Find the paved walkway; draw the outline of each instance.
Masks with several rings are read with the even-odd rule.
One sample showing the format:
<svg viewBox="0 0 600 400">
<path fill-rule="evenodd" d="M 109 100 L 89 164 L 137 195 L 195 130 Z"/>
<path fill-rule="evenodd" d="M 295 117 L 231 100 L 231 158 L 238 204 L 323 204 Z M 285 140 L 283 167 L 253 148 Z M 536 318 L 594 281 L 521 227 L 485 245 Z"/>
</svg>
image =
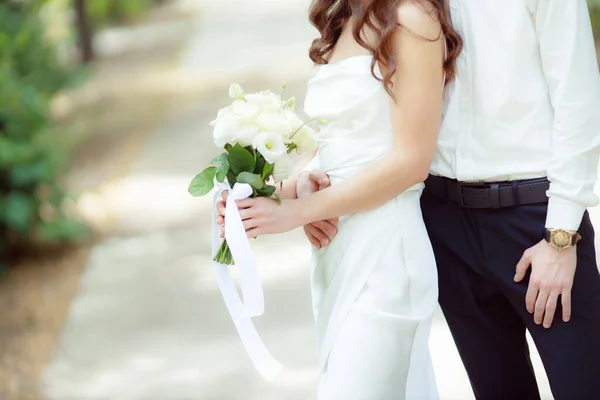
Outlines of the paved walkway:
<svg viewBox="0 0 600 400">
<path fill-rule="evenodd" d="M 300 95 L 311 67 L 305 56 L 307 44 L 314 34 L 305 21 L 305 0 L 265 0 L 248 2 L 244 0 L 197 1 L 202 8 L 197 21 L 197 31 L 183 55 L 177 74 L 194 82 L 216 79 L 223 84 L 220 92 L 211 92 L 192 101 L 174 113 L 148 137 L 132 166 L 129 176 L 108 191 L 104 199 L 117 221 L 113 235 L 97 245 L 91 256 L 79 295 L 73 305 L 61 344 L 46 375 L 46 387 L 51 400 L 305 400 L 313 398 L 317 380 L 314 327 L 311 313 L 307 264 L 310 250 L 299 230 L 276 237 L 262 237 L 254 247 L 266 289 L 266 315 L 255 322 L 268 346 L 286 368 L 280 379 L 271 384 L 264 382 L 251 366 L 238 339 L 216 287 L 209 256 L 210 198 L 192 199 L 186 194 L 187 182 L 214 155 L 208 125 L 217 108 L 227 103 L 226 83 L 237 81 L 256 91 L 287 80 L 290 92 Z M 463 369 L 443 319 L 438 315 L 432 334 L 431 345 L 443 399 L 466 400 L 473 398 Z M 537 355 L 535 360 L 546 398 L 551 400 Z"/>
</svg>

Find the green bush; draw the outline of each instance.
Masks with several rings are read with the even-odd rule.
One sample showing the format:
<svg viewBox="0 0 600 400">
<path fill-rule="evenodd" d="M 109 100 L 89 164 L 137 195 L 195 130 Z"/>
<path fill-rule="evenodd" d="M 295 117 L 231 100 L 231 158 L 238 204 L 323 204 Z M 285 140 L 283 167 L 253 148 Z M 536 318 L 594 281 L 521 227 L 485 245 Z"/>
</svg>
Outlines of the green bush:
<svg viewBox="0 0 600 400">
<path fill-rule="evenodd" d="M 0 255 L 4 256 L 16 248 L 22 248 L 33 243 L 51 243 L 81 235 L 85 232 L 84 226 L 66 217 L 63 207 L 66 196 L 59 184 L 67 156 L 67 149 L 58 141 L 57 129 L 49 114 L 49 101 L 55 93 L 69 83 L 72 72 L 61 67 L 56 61 L 53 49 L 44 39 L 44 29 L 37 16 L 37 8 L 31 5 L 21 6 L 11 3 L 1 3 L 0 8 Z"/>
<path fill-rule="evenodd" d="M 588 0 L 589 7 L 592 24 L 595 36 L 597 40 L 600 39 L 600 0 Z"/>
<path fill-rule="evenodd" d="M 87 9 L 92 23 L 95 28 L 105 25 L 120 23 L 129 22 L 140 16 L 149 9 L 153 5 L 162 3 L 166 0 L 87 0 Z"/>
</svg>

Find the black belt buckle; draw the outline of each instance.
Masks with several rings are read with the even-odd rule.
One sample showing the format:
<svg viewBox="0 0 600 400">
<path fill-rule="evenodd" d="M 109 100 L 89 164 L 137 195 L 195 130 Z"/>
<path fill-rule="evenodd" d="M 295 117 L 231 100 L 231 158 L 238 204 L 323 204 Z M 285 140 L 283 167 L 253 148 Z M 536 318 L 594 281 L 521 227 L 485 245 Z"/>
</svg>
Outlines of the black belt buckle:
<svg viewBox="0 0 600 400">
<path fill-rule="evenodd" d="M 483 188 L 487 185 L 486 184 L 485 182 L 458 182 L 458 201 L 459 205 L 463 208 L 473 209 L 476 208 L 480 208 L 480 206 L 473 205 L 469 205 L 465 203 L 463 187 L 468 187 L 479 188 Z"/>
</svg>

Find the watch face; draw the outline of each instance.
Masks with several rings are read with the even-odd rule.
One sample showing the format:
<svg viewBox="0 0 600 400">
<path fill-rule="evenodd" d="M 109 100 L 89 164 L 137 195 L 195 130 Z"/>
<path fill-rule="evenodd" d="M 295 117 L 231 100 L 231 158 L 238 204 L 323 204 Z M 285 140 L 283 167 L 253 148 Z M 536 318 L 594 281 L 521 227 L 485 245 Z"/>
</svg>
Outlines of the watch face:
<svg viewBox="0 0 600 400">
<path fill-rule="evenodd" d="M 568 246 L 571 242 L 571 237 L 568 232 L 567 232 L 561 230 L 553 232 L 553 238 L 552 238 L 555 245 L 560 248 Z"/>
</svg>

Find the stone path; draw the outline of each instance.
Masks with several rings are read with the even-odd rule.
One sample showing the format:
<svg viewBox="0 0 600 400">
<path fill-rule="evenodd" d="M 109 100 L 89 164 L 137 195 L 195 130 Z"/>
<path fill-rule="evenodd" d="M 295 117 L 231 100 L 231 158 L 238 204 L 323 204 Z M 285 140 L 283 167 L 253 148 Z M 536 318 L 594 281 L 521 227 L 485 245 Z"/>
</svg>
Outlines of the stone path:
<svg viewBox="0 0 600 400">
<path fill-rule="evenodd" d="M 315 34 L 305 21 L 306 2 L 302 0 L 263 0 L 250 2 L 243 0 L 199 1 L 197 29 L 177 68 L 181 78 L 197 83 L 206 80 L 222 82 L 220 91 L 207 93 L 182 106 L 148 137 L 132 166 L 128 177 L 113 186 L 104 199 L 117 221 L 112 235 L 94 248 L 79 295 L 73 305 L 60 347 L 46 375 L 46 388 L 51 400 L 305 400 L 313 398 L 317 380 L 314 327 L 311 312 L 307 265 L 309 250 L 299 230 L 276 237 L 263 237 L 253 245 L 266 290 L 266 315 L 255 322 L 269 348 L 286 367 L 280 378 L 272 385 L 264 382 L 249 363 L 217 290 L 209 257 L 210 198 L 192 199 L 186 193 L 188 181 L 214 154 L 207 125 L 217 108 L 227 103 L 226 84 L 237 81 L 256 91 L 288 81 L 290 93 L 301 94 L 311 67 L 305 56 L 307 44 Z M 466 400 L 474 398 L 443 318 L 438 315 L 431 338 L 431 346 L 443 400 Z M 546 399 L 551 399 L 537 354 L 535 360 Z"/>
</svg>

